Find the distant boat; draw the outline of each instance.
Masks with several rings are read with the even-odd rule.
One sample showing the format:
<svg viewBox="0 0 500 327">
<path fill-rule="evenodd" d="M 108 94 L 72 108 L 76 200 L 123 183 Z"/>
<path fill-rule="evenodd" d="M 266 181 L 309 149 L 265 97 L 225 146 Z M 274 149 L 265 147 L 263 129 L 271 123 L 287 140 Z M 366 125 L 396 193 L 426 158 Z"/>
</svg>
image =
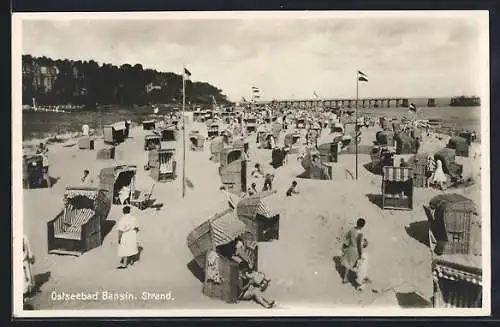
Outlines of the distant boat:
<svg viewBox="0 0 500 327">
<path fill-rule="evenodd" d="M 451 98 L 449 106 L 466 107 L 471 107 L 480 106 L 480 98 L 475 96 L 468 97 L 464 96 L 458 96 L 460 97 L 455 97 Z"/>
</svg>

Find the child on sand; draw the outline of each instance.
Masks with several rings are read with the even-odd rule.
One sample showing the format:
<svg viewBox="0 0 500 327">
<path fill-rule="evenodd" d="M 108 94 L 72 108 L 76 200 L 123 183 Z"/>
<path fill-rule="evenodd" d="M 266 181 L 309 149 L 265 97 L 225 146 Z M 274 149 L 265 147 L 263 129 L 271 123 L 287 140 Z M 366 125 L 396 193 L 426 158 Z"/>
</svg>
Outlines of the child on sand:
<svg viewBox="0 0 500 327">
<path fill-rule="evenodd" d="M 295 181 L 293 181 L 291 185 L 287 191 L 286 194 L 287 197 L 292 196 L 294 194 L 299 194 L 299 192 L 297 188 L 297 182 Z"/>
<path fill-rule="evenodd" d="M 249 187 L 247 192 L 249 196 L 256 195 L 254 194 L 258 193 L 256 188 L 256 184 L 254 181 L 251 185 L 251 187 Z"/>
</svg>

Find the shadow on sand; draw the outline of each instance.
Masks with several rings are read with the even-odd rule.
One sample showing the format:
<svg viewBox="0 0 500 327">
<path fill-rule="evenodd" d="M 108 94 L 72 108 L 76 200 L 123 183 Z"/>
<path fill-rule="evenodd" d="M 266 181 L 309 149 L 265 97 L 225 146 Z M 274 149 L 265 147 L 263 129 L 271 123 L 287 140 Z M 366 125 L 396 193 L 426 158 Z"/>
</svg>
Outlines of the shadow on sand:
<svg viewBox="0 0 500 327">
<path fill-rule="evenodd" d="M 137 254 L 132 256 L 131 259 L 134 261 L 132 262 L 136 262 L 140 261 L 142 253 L 144 249 L 143 247 L 139 245 L 138 248 L 138 252 Z"/>
<path fill-rule="evenodd" d="M 400 307 L 405 308 L 428 308 L 432 307 L 432 305 L 430 301 L 424 298 L 418 294 L 414 292 L 405 293 L 401 292 L 402 293 L 398 292 L 396 295 L 397 300 Z"/>
<path fill-rule="evenodd" d="M 61 179 L 60 177 L 54 178 L 56 177 L 49 177 L 51 186 L 52 187 Z"/>
<path fill-rule="evenodd" d="M 191 189 L 194 189 L 194 185 L 190 180 L 186 178 L 185 182 L 187 187 Z"/>
<path fill-rule="evenodd" d="M 195 277 L 201 282 L 203 283 L 205 279 L 205 275 L 204 271 L 197 263 L 193 258 L 187 265 L 187 267 L 189 270 L 193 275 Z"/>
<path fill-rule="evenodd" d="M 346 268 L 341 264 L 341 257 L 339 256 L 335 256 L 334 255 L 333 260 L 335 264 L 335 268 L 339 275 L 340 280 L 342 280 L 344 276 Z M 351 271 L 349 271 L 348 278 L 347 278 L 349 283 L 354 287 L 356 286 L 355 281 L 354 283 L 355 278 L 354 273 Z"/>
<path fill-rule="evenodd" d="M 382 196 L 381 194 L 377 194 L 369 193 L 371 194 L 366 194 L 366 195 L 370 202 L 376 205 L 380 208 L 382 209 Z"/>
<path fill-rule="evenodd" d="M 26 310 L 35 310 L 35 308 L 30 302 L 30 298 L 31 298 L 42 291 L 41 290 L 42 285 L 49 281 L 51 277 L 51 272 L 48 271 L 43 273 L 35 275 L 33 278 L 34 280 L 34 284 L 33 288 L 29 294 L 24 298 L 23 309 Z"/>
<path fill-rule="evenodd" d="M 305 171 L 303 172 L 295 177 L 298 177 L 296 178 L 305 179 L 310 179 L 309 174 L 308 175 L 307 171 Z"/>
<path fill-rule="evenodd" d="M 429 246 L 429 224 L 427 220 L 423 221 L 422 221 L 410 223 L 410 225 L 405 227 L 406 232 L 408 235 L 424 245 Z"/>
<path fill-rule="evenodd" d="M 381 172 L 376 170 L 372 162 L 370 162 L 363 165 L 363 167 L 369 172 L 375 175 L 381 175 Z"/>
<path fill-rule="evenodd" d="M 51 272 L 49 271 L 43 273 L 35 275 L 34 278 L 35 285 L 33 291 L 34 294 L 39 293 L 40 291 L 41 286 L 50 280 L 51 274 Z"/>
<path fill-rule="evenodd" d="M 102 229 L 102 238 L 104 239 L 111 231 L 116 223 L 116 221 L 112 220 L 105 220 Z"/>
</svg>

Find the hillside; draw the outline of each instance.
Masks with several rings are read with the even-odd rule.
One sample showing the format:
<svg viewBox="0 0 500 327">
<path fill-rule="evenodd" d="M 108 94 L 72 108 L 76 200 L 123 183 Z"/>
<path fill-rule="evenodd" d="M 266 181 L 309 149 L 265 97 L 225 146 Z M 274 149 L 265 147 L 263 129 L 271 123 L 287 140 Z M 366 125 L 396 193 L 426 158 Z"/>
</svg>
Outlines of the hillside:
<svg viewBox="0 0 500 327">
<path fill-rule="evenodd" d="M 182 101 L 182 75 L 169 72 L 161 72 L 150 69 L 144 69 L 141 64 L 116 66 L 105 63 L 101 65 L 92 60 L 88 61 L 61 59 L 56 60 L 45 57 L 34 57 L 30 55 L 22 55 L 23 104 L 31 105 L 34 97 L 38 104 L 44 105 L 63 104 L 80 104 L 93 107 L 97 104 L 110 105 L 142 105 L 150 103 L 168 103 L 177 104 Z M 219 104 L 229 104 L 227 97 L 222 90 L 206 82 L 195 82 L 187 81 L 186 86 L 186 103 L 208 104 L 212 102 L 212 95 Z"/>
</svg>

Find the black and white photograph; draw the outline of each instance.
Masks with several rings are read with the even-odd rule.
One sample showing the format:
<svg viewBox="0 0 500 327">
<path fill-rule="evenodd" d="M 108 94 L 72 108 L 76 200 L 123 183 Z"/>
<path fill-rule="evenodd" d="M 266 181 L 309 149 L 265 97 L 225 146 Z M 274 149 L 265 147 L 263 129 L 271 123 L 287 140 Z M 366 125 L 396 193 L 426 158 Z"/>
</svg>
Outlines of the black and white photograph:
<svg viewBox="0 0 500 327">
<path fill-rule="evenodd" d="M 15 317 L 102 316 L 451 316 L 489 315 L 491 307 L 490 236 L 489 35 L 487 11 L 325 11 L 280 12 L 25 13 L 12 15 L 13 137 L 13 308 Z"/>
</svg>

